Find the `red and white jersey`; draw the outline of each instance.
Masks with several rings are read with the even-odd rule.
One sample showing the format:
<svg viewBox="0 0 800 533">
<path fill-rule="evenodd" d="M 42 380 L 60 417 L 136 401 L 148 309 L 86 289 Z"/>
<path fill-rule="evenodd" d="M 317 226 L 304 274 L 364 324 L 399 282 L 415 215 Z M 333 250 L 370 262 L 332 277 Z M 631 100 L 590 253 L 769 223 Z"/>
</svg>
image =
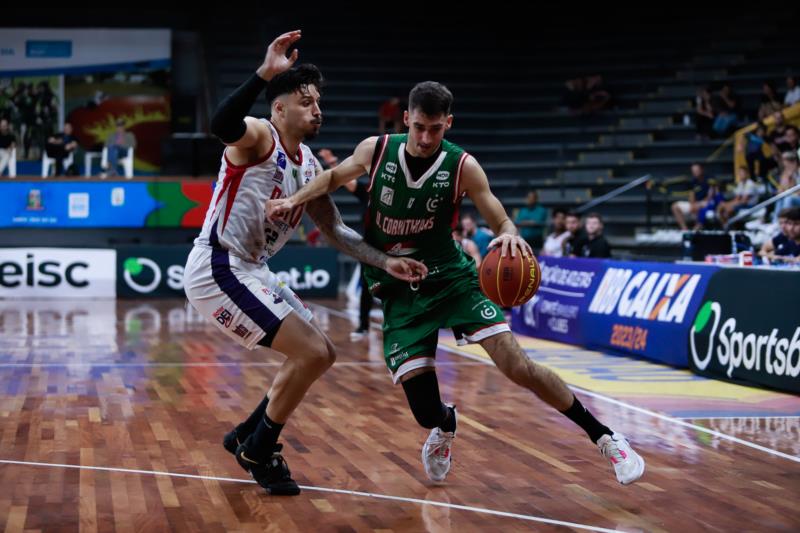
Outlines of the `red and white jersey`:
<svg viewBox="0 0 800 533">
<path fill-rule="evenodd" d="M 273 135 L 274 143 L 272 151 L 255 163 L 240 166 L 232 164 L 224 152 L 217 184 L 200 235 L 193 243 L 197 245 L 222 248 L 246 261 L 263 262 L 276 254 L 289 239 L 303 217 L 304 206 L 295 207 L 289 215 L 275 222 L 266 219 L 266 200 L 289 197 L 313 178 L 321 170 L 318 162 L 309 148 L 301 143 L 295 160 L 290 156 L 282 144 L 278 132 L 270 122 L 262 119 L 269 127 Z"/>
</svg>

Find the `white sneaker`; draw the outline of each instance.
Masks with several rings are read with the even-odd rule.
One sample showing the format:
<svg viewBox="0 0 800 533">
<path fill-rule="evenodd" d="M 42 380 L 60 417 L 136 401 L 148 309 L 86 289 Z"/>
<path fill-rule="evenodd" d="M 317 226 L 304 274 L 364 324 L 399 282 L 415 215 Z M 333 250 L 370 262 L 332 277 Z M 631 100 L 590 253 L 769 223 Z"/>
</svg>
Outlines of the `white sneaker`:
<svg viewBox="0 0 800 533">
<path fill-rule="evenodd" d="M 643 475 L 645 468 L 645 461 L 639 454 L 634 451 L 625 437 L 615 432 L 613 436 L 604 435 L 598 440 L 597 444 L 602 456 L 609 459 L 614 468 L 617 479 L 622 485 L 627 485 L 636 481 Z"/>
<path fill-rule="evenodd" d="M 451 467 L 451 451 L 452 443 L 455 437 L 455 432 L 444 432 L 439 427 L 432 429 L 422 449 L 422 460 L 426 474 L 433 482 L 443 482 Z"/>
</svg>

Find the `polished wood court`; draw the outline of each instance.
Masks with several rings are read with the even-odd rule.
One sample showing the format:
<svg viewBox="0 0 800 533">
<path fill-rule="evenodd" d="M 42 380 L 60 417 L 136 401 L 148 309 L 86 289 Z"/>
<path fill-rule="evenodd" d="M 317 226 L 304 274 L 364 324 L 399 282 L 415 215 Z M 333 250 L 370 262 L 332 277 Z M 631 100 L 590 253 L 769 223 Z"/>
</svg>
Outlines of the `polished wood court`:
<svg viewBox="0 0 800 533">
<path fill-rule="evenodd" d="M 350 321 L 342 317 L 334 301 L 316 309 L 318 318 L 338 347 L 340 357 L 332 369 L 314 386 L 283 432 L 285 458 L 304 491 L 297 497 L 271 497 L 251 481 L 221 446 L 222 435 L 245 417 L 263 395 L 282 358 L 264 348 L 250 353 L 232 344 L 177 301 L 20 302 L 0 300 L 0 529 L 7 532 L 26 531 L 525 531 L 589 530 L 660 531 L 800 531 L 800 399 L 774 394 L 757 417 L 680 420 L 636 397 L 577 392 L 582 400 L 603 422 L 628 435 L 648 464 L 642 481 L 626 488 L 617 483 L 610 466 L 575 425 L 508 381 L 487 362 L 444 346 L 437 354 L 443 397 L 459 405 L 459 429 L 453 451 L 454 465 L 445 485 L 428 482 L 419 459 L 426 433 L 413 421 L 401 389 L 392 385 L 383 363 L 377 329 L 367 341 L 349 342 Z"/>
</svg>

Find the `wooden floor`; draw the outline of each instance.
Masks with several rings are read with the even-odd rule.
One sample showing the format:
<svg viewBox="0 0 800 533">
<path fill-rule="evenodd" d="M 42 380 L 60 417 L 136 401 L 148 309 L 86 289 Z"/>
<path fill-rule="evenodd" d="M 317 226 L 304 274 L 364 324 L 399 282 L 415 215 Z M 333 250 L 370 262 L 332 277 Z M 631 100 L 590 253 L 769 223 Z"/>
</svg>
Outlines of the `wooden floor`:
<svg viewBox="0 0 800 533">
<path fill-rule="evenodd" d="M 800 399 L 777 394 L 761 401 L 762 410 L 748 418 L 710 417 L 704 422 L 671 415 L 663 398 L 587 391 L 578 393 L 585 405 L 615 430 L 628 434 L 647 461 L 647 473 L 638 484 L 623 488 L 585 435 L 569 421 L 511 383 L 479 356 L 457 351 L 444 342 L 438 354 L 443 397 L 459 406 L 459 430 L 453 451 L 454 465 L 445 485 L 437 486 L 426 480 L 419 453 L 427 433 L 415 424 L 400 388 L 393 386 L 383 364 L 377 329 L 363 342 L 349 343 L 350 322 L 338 311 L 317 307 L 318 317 L 339 349 L 338 362 L 312 389 L 284 430 L 285 456 L 303 491 L 299 497 L 269 497 L 247 477 L 221 445 L 222 435 L 245 417 L 263 395 L 282 359 L 268 350 L 248 352 L 228 342 L 177 301 L 119 302 L 0 302 L 0 529 L 7 531 L 483 531 L 623 530 L 628 531 L 800 531 Z M 549 357 L 545 350 L 531 349 L 531 357 Z"/>
</svg>

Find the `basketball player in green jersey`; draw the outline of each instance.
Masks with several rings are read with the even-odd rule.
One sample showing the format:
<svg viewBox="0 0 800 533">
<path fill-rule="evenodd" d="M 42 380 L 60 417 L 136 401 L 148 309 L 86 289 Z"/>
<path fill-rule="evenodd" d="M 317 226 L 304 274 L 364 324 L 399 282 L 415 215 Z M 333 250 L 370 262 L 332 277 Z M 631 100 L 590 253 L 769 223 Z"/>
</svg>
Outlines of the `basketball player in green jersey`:
<svg viewBox="0 0 800 533">
<path fill-rule="evenodd" d="M 499 200 L 492 194 L 486 174 L 475 159 L 458 146 L 442 138 L 452 124 L 452 93 L 440 83 L 430 81 L 417 84 L 409 94 L 409 109 L 403 116 L 410 133 L 368 138 L 361 142 L 350 157 L 334 168 L 320 174 L 289 198 L 268 201 L 267 217 L 275 217 L 291 211 L 293 207 L 330 192 L 366 173 L 370 176 L 368 213 L 365 224 L 365 241 L 390 255 L 410 257 L 426 264 L 429 276 L 419 284 L 399 282 L 376 268 L 368 267 L 365 274 L 371 292 L 382 301 L 384 316 L 384 356 L 395 383 L 401 382 L 416 422 L 431 431 L 422 449 L 422 461 L 429 479 L 442 482 L 451 466 L 451 449 L 456 429 L 456 409 L 441 402 L 435 367 L 439 328 L 452 328 L 460 344 L 479 342 L 502 372 L 515 383 L 526 388 L 579 425 L 612 464 L 619 482 L 626 485 L 642 477 L 645 462 L 631 447 L 626 439 L 598 421 L 582 404 L 554 372 L 528 358 L 515 339 L 499 307 L 485 297 L 480 290 L 475 263 L 452 241 L 451 230 L 458 218 L 458 209 L 463 196 L 469 197 L 497 236 L 489 246 L 500 246 L 502 255 L 531 254 L 531 249 L 521 237 Z"/>
</svg>

